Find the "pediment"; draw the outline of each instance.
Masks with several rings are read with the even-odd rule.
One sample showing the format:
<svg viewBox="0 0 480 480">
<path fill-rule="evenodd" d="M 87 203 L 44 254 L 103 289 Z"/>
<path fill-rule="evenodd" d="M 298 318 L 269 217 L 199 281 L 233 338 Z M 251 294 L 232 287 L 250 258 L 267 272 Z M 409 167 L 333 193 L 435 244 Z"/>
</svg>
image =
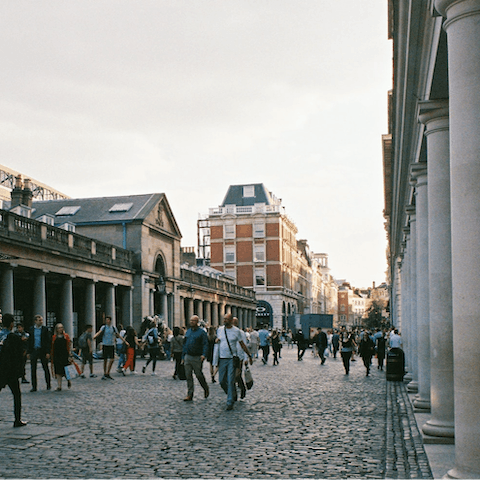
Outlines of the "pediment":
<svg viewBox="0 0 480 480">
<path fill-rule="evenodd" d="M 156 229 L 169 233 L 171 235 L 180 239 L 182 236 L 172 211 L 165 196 L 163 196 L 153 207 L 146 219 L 146 223 L 147 223 Z"/>
</svg>

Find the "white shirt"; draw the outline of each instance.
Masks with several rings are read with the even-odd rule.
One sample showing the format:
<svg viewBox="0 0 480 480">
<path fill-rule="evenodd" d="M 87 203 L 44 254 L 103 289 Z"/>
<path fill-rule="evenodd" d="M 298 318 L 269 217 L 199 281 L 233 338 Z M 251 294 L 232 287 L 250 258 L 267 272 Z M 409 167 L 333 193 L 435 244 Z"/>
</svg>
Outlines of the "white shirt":
<svg viewBox="0 0 480 480">
<path fill-rule="evenodd" d="M 239 341 L 244 341 L 240 329 L 234 326 L 228 329 L 225 329 L 225 326 L 220 326 L 217 331 L 217 336 L 220 340 L 219 347 L 219 358 L 231 358 L 234 356 L 241 356 L 237 350 L 237 346 Z M 227 342 L 225 334 L 225 330 L 227 330 L 228 342 Z M 239 346 L 240 350 L 242 348 Z"/>
<path fill-rule="evenodd" d="M 390 341 L 389 341 L 391 349 L 392 348 L 401 348 L 402 346 L 402 339 L 400 335 L 393 333 L 390 336 Z"/>
</svg>

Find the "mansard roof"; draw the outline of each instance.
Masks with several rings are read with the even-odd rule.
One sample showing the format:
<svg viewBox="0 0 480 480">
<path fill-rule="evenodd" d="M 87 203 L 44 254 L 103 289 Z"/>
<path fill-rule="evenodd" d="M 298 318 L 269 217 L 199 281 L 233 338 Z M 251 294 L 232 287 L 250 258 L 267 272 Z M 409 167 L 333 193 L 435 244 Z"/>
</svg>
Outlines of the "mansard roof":
<svg viewBox="0 0 480 480">
<path fill-rule="evenodd" d="M 228 205 L 245 206 L 249 206 L 260 203 L 263 203 L 267 205 L 277 205 L 281 202 L 265 187 L 263 183 L 259 183 L 257 184 L 250 184 L 230 185 L 226 195 L 221 205 L 221 207 Z M 249 189 L 251 193 L 245 196 L 245 188 Z"/>
<path fill-rule="evenodd" d="M 70 222 L 80 226 L 84 225 L 121 223 L 137 221 L 142 222 L 150 215 L 153 210 L 162 207 L 169 219 L 176 234 L 181 236 L 181 234 L 166 197 L 164 193 L 107 197 L 85 198 L 54 200 L 33 202 L 32 218 L 37 219 L 44 215 L 50 215 L 55 217 L 55 224 L 59 225 Z"/>
</svg>

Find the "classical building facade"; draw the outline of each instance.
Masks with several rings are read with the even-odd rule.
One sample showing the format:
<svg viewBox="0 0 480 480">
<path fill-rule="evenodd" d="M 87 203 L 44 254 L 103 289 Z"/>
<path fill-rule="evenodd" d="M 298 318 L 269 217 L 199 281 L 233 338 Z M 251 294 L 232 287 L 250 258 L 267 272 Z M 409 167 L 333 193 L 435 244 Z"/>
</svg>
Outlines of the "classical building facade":
<svg viewBox="0 0 480 480">
<path fill-rule="evenodd" d="M 384 150 L 385 214 L 389 243 L 389 280 L 391 289 L 390 310 L 393 324 L 401 327 L 410 379 L 409 390 L 418 392 L 414 407 L 430 413 L 430 418 L 422 428 L 426 442 L 455 442 L 455 462 L 448 474 L 455 478 L 480 478 L 480 446 L 478 440 L 480 432 L 480 357 L 477 352 L 480 341 L 479 319 L 480 303 L 478 236 L 480 228 L 480 36 L 480 0 L 405 0 L 389 2 L 389 28 L 394 47 L 393 63 L 394 81 L 389 104 L 389 133 L 383 137 Z"/>
<path fill-rule="evenodd" d="M 317 258 L 310 252 L 306 240 L 296 240 L 297 229 L 294 223 L 286 214 L 280 200 L 267 190 L 263 184 L 231 185 L 222 203 L 218 208 L 211 208 L 208 215 L 199 221 L 199 252 L 209 260 L 212 267 L 231 276 L 239 285 L 254 290 L 259 304 L 257 311 L 257 323 L 267 323 L 276 328 L 286 327 L 287 317 L 297 313 L 327 313 L 335 308 L 335 300 L 331 301 L 332 280 L 329 274 L 327 254 L 321 254 Z M 322 276 L 329 277 L 325 282 Z"/>
<path fill-rule="evenodd" d="M 4 202 L 5 209 L 0 210 L 0 307 L 3 312 L 13 312 L 29 326 L 35 313 L 46 317 L 48 326 L 52 327 L 55 322 L 63 321 L 67 331 L 75 337 L 87 323 L 99 328 L 108 314 L 114 321 L 139 328 L 144 316 L 159 315 L 167 326 L 186 325 L 193 312 L 215 325 L 219 324 L 224 313 L 232 312 L 238 316 L 242 326 L 252 325 L 256 306 L 255 293 L 237 285 L 229 279 L 219 278 L 206 272 L 194 272 L 181 267 L 181 235 L 165 195 L 161 193 L 144 195 L 39 201 L 34 201 L 29 182 L 24 183 L 19 176 L 11 193 L 11 202 Z"/>
</svg>

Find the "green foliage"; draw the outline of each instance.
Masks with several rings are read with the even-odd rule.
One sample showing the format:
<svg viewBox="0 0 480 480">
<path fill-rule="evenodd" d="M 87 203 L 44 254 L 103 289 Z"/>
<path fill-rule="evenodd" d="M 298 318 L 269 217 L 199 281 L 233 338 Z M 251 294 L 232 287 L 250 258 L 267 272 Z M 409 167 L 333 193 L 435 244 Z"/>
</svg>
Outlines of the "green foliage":
<svg viewBox="0 0 480 480">
<path fill-rule="evenodd" d="M 389 327 L 389 324 L 386 320 L 382 315 L 384 305 L 382 301 L 374 300 L 370 306 L 367 311 L 367 318 L 363 318 L 363 324 L 366 328 L 371 330 L 377 328 L 381 329 Z"/>
</svg>

